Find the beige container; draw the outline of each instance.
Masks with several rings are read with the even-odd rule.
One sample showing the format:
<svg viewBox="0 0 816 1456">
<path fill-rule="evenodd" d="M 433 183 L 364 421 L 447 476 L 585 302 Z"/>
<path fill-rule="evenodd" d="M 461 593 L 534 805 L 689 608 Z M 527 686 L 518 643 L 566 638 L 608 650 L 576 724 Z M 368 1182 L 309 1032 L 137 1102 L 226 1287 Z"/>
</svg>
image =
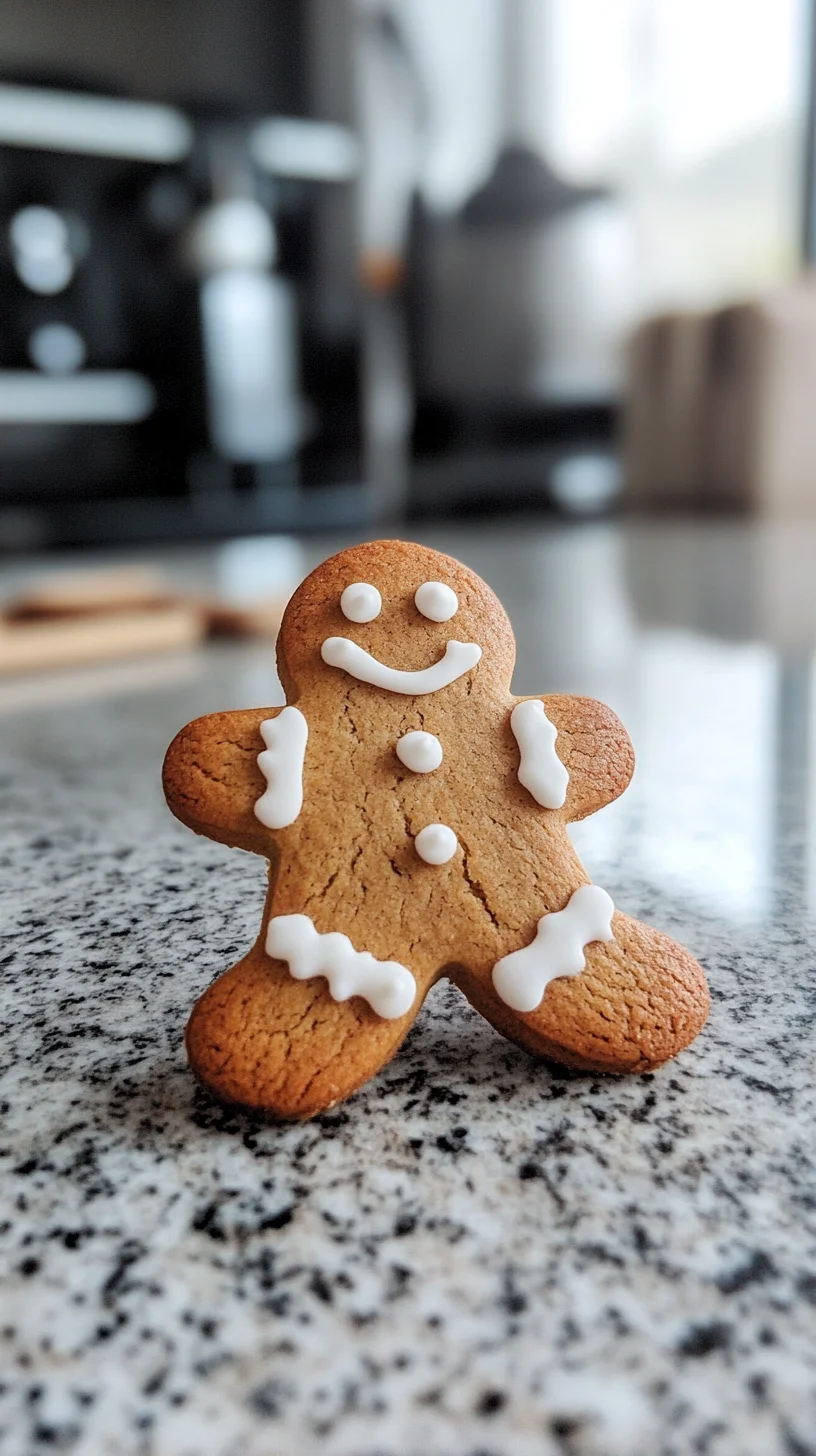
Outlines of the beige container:
<svg viewBox="0 0 816 1456">
<path fill-rule="evenodd" d="M 786 515 L 816 513 L 816 282 L 808 278 L 761 300 L 735 305 L 704 315 L 669 315 L 646 322 L 634 335 L 630 345 L 624 428 L 625 500 L 634 507 L 644 509 L 707 509 Z"/>
<path fill-rule="evenodd" d="M 816 286 L 808 281 L 763 300 L 722 310 L 712 318 L 710 361 L 706 384 L 702 446 L 703 486 L 706 497 L 715 506 L 767 514 L 808 514 L 816 511 Z"/>
<path fill-rule="evenodd" d="M 630 506 L 648 509 L 684 509 L 700 504 L 701 472 L 701 445 L 710 318 L 698 313 L 669 314 L 647 321 L 632 335 L 627 353 L 627 388 L 623 432 L 625 499 Z"/>
</svg>

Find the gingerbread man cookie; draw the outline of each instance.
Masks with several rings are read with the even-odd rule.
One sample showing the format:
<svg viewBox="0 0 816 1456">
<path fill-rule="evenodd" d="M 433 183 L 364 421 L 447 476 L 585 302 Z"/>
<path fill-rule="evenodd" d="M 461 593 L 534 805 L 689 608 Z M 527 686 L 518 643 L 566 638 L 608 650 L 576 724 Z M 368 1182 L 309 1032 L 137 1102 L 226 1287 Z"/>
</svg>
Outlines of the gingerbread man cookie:
<svg viewBox="0 0 816 1456">
<path fill-rule="evenodd" d="M 245 957 L 213 983 L 193 1008 L 186 1035 L 189 1058 L 198 1076 L 219 1097 L 266 1115 L 307 1118 L 348 1096 L 393 1057 L 436 979 L 447 975 L 499 1031 L 538 1055 L 578 1069 L 615 1073 L 651 1070 L 687 1046 L 705 1022 L 709 997 L 702 969 L 686 951 L 664 935 L 615 910 L 607 892 L 588 882 L 566 828 L 614 799 L 628 785 L 634 765 L 630 740 L 615 714 L 595 700 L 561 695 L 519 701 L 509 693 L 516 644 L 504 610 L 486 584 L 459 562 L 416 544 L 384 541 L 357 546 L 328 560 L 303 582 L 287 607 L 278 641 L 278 667 L 289 706 L 209 715 L 185 727 L 167 750 L 164 788 L 172 812 L 194 831 L 269 859 L 269 885 L 260 937 Z"/>
</svg>

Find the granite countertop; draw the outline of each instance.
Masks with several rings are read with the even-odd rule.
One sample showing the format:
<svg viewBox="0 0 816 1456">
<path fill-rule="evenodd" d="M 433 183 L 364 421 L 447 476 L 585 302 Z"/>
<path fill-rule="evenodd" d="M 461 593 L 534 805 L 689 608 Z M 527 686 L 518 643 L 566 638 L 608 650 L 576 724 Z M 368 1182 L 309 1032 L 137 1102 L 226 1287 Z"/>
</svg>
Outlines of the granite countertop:
<svg viewBox="0 0 816 1456">
<path fill-rule="evenodd" d="M 307 1125 L 261 1126 L 220 1108 L 194 1083 L 183 1058 L 182 1027 L 193 999 L 255 936 L 264 892 L 262 863 L 193 836 L 168 816 L 158 787 L 162 752 L 177 727 L 203 711 L 281 700 L 268 647 L 244 644 L 0 687 L 0 888 L 4 915 L 2 1026 L 0 1447 L 10 1456 L 56 1452 L 170 1456 L 685 1456 L 803 1456 L 816 1451 L 816 1183 L 813 1092 L 816 937 L 815 535 L 780 527 L 603 526 L 434 532 L 424 537 L 472 563 L 502 595 L 519 633 L 518 692 L 577 690 L 602 696 L 623 714 L 640 759 L 629 793 L 574 834 L 588 868 L 622 908 L 651 920 L 689 945 L 710 972 L 711 1020 L 696 1045 L 656 1074 L 619 1080 L 556 1074 L 500 1038 L 449 986 L 436 988 L 395 1063 L 345 1105 Z M 208 565 L 178 558 L 186 573 Z"/>
</svg>

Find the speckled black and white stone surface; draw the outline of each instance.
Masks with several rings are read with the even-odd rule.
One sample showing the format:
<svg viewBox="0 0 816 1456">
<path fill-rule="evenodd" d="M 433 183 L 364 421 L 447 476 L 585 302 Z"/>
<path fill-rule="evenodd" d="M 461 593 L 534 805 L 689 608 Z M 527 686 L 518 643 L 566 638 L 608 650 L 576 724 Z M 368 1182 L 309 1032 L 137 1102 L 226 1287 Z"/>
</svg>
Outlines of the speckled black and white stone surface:
<svg viewBox="0 0 816 1456">
<path fill-rule="evenodd" d="M 263 865 L 191 835 L 165 813 L 157 780 L 164 747 L 181 722 L 213 708 L 278 699 L 265 648 L 238 647 L 1 690 L 2 1088 L 0 1227 L 4 1277 L 0 1318 L 0 1449 L 9 1456 L 62 1451 L 103 1456 L 414 1456 L 803 1456 L 816 1451 L 816 1238 L 814 822 L 811 656 L 776 642 L 716 638 L 717 617 L 694 624 L 632 605 L 629 541 L 605 528 L 550 537 L 445 540 L 496 584 L 520 626 L 519 692 L 581 687 L 617 702 L 642 753 L 643 772 L 624 801 L 581 830 L 581 853 L 622 908 L 651 919 L 689 944 L 710 971 L 714 1010 L 699 1043 L 656 1075 L 616 1081 L 558 1075 L 503 1041 L 449 987 L 436 989 L 396 1062 L 345 1106 L 306 1125 L 260 1126 L 218 1108 L 194 1083 L 183 1059 L 182 1029 L 191 1001 L 254 937 L 262 901 Z M 605 623 L 578 627 L 568 664 L 528 589 L 541 573 L 563 577 L 549 608 L 566 611 L 582 566 L 608 576 Z M 627 650 L 595 644 L 615 603 Z M 728 705 L 711 695 L 725 677 Z M 701 732 L 708 753 L 688 751 Z"/>
</svg>

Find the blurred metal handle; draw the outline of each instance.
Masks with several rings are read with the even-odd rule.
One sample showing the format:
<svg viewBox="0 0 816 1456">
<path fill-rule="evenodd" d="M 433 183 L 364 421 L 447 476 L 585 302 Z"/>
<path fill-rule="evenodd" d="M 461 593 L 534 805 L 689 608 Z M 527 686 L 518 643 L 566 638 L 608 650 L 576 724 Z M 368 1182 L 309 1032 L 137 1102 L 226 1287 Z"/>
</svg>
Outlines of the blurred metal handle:
<svg viewBox="0 0 816 1456">
<path fill-rule="evenodd" d="M 284 117 L 271 117 L 258 122 L 249 132 L 249 151 L 257 166 L 275 176 L 295 179 L 334 182 L 349 182 L 359 171 L 360 151 L 358 140 L 348 128 L 339 124 Z"/>
<path fill-rule="evenodd" d="M 165 163 L 178 162 L 189 154 L 193 141 L 192 127 L 182 112 L 171 106 L 5 83 L 0 85 L 0 145 Z"/>
</svg>

